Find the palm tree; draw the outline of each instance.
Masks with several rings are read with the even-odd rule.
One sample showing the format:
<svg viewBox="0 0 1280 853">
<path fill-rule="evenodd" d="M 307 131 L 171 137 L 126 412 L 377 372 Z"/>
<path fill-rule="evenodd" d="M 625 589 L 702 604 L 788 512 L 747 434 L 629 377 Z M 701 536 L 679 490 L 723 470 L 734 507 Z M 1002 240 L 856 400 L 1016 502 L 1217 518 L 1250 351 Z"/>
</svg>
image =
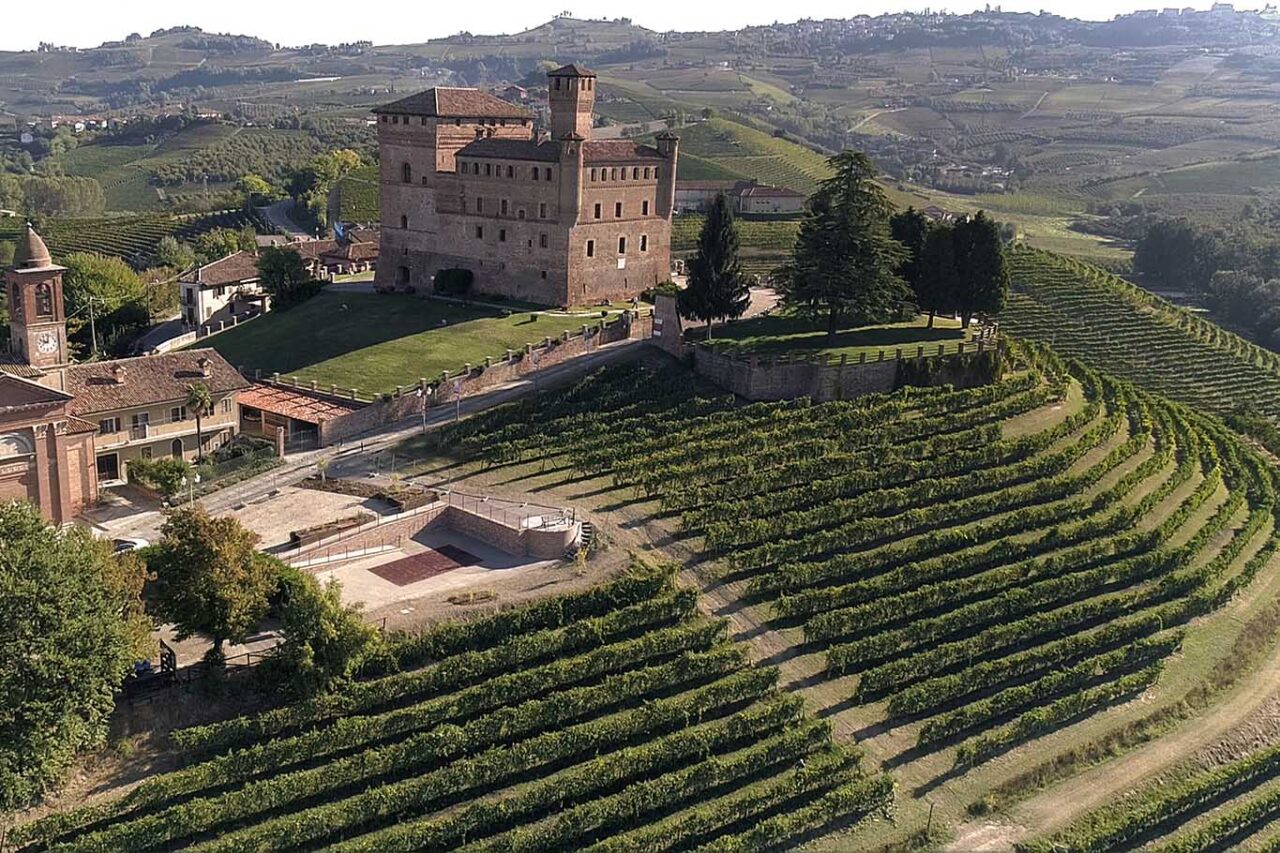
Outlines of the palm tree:
<svg viewBox="0 0 1280 853">
<path fill-rule="evenodd" d="M 203 444 L 202 419 L 205 413 L 211 411 L 213 405 L 213 401 L 211 393 L 205 384 L 197 382 L 189 386 L 186 401 L 187 408 L 195 412 L 197 431 L 197 462 L 203 457 Z"/>
</svg>

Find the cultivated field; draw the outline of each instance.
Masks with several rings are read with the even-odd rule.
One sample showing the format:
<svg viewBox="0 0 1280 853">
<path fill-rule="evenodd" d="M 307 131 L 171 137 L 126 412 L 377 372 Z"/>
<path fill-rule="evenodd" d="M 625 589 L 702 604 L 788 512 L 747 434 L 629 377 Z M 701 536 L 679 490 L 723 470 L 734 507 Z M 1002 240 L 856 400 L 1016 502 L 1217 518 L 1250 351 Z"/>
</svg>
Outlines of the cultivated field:
<svg viewBox="0 0 1280 853">
<path fill-rule="evenodd" d="M 1210 740 L 1222 731 L 1195 719 L 1239 688 L 1259 652 L 1237 650 L 1259 607 L 1254 590 L 1274 584 L 1274 472 L 1219 424 L 1136 388 L 1034 348 L 1016 350 L 1003 382 L 970 390 L 910 389 L 848 403 L 742 404 L 722 395 L 701 396 L 682 369 L 638 366 L 600 373 L 570 391 L 492 411 L 452 428 L 439 441 L 469 466 L 425 462 L 421 474 L 479 483 L 478 488 L 544 494 L 585 507 L 618 545 L 653 549 L 683 561 L 706 609 L 727 616 L 761 661 L 781 667 L 783 688 L 803 694 L 843 741 L 856 741 L 899 781 L 897 827 L 873 826 L 857 837 L 814 844 L 832 850 L 919 838 L 932 810 L 934 841 L 961 831 L 970 814 L 1042 803 L 1063 821 L 1098 800 L 1055 800 L 1053 784 L 1183 727 Z M 430 454 L 433 446 L 417 442 L 407 450 Z M 1106 781 L 1093 789 L 1105 802 Z"/>
<path fill-rule="evenodd" d="M 669 573 L 638 567 L 632 574 L 586 592 L 557 597 L 469 622 L 448 623 L 393 645 L 394 671 L 320 700 L 175 732 L 171 738 L 187 762 L 181 770 L 149 778 L 122 797 L 96 802 L 23 827 L 9 837 L 22 850 L 77 851 L 358 851 L 505 851 L 762 850 L 835 824 L 846 824 L 884 812 L 892 798 L 892 780 L 864 766 L 855 750 L 832 743 L 829 724 L 806 716 L 802 700 L 777 690 L 777 669 L 750 665 L 742 647 L 727 640 L 725 622 L 699 615 L 694 592 L 674 589 Z"/>
</svg>

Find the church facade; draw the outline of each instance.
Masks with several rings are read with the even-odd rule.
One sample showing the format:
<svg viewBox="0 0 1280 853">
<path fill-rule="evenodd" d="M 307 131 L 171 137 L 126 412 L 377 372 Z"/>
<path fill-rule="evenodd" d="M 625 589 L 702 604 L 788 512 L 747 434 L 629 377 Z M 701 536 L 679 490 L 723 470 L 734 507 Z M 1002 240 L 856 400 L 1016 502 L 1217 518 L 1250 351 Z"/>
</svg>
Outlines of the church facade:
<svg viewBox="0 0 1280 853">
<path fill-rule="evenodd" d="M 671 277 L 670 228 L 675 196 L 678 138 L 669 132 L 659 133 L 652 147 L 624 139 L 592 139 L 597 75 L 574 64 L 549 72 L 551 126 L 549 138 L 536 138 L 530 111 L 477 90 L 437 87 L 376 109 L 379 135 L 382 251 L 376 279 L 379 290 L 428 289 L 439 270 L 460 268 L 472 271 L 473 292 L 556 306 L 584 305 L 629 298 Z"/>
</svg>

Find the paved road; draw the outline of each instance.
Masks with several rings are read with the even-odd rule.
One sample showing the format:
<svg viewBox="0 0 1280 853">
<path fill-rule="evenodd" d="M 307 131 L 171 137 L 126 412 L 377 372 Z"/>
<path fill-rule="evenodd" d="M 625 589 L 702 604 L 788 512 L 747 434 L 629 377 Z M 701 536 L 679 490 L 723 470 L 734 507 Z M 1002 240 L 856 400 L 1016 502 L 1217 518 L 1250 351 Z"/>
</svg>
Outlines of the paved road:
<svg viewBox="0 0 1280 853">
<path fill-rule="evenodd" d="M 294 202 L 290 199 L 286 199 L 265 207 L 258 208 L 270 223 L 274 227 L 282 233 L 289 236 L 309 238 L 313 236 L 302 230 L 293 222 L 288 213 Z"/>
<path fill-rule="evenodd" d="M 419 416 L 378 429 L 344 443 L 343 448 L 329 447 L 289 456 L 282 466 L 211 494 L 197 501 L 212 513 L 219 514 L 264 497 L 280 486 L 288 485 L 314 473 L 316 464 L 322 459 L 331 459 L 328 470 L 333 476 L 356 477 L 374 467 L 376 454 L 422 432 L 425 425 Z M 463 399 L 459 405 L 447 404 L 428 411 L 425 426 L 430 429 L 502 404 L 534 392 L 566 384 L 603 365 L 639 357 L 649 348 L 644 340 L 633 339 L 609 344 L 591 353 Z M 157 540 L 164 515 L 158 511 L 148 511 L 94 525 L 101 533 Z"/>
</svg>

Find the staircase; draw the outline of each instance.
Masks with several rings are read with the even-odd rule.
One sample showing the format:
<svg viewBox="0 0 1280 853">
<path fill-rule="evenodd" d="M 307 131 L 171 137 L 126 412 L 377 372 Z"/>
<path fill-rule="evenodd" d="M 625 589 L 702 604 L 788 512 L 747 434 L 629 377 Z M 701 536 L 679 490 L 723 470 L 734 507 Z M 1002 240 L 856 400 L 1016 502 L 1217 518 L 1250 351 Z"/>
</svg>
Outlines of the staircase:
<svg viewBox="0 0 1280 853">
<path fill-rule="evenodd" d="M 595 536 L 594 525 L 588 521 L 582 521 L 580 529 L 580 533 L 577 543 L 566 551 L 564 558 L 568 561 L 573 561 L 577 559 L 577 555 L 580 550 L 585 550 L 589 552 L 594 547 L 595 541 Z"/>
</svg>

